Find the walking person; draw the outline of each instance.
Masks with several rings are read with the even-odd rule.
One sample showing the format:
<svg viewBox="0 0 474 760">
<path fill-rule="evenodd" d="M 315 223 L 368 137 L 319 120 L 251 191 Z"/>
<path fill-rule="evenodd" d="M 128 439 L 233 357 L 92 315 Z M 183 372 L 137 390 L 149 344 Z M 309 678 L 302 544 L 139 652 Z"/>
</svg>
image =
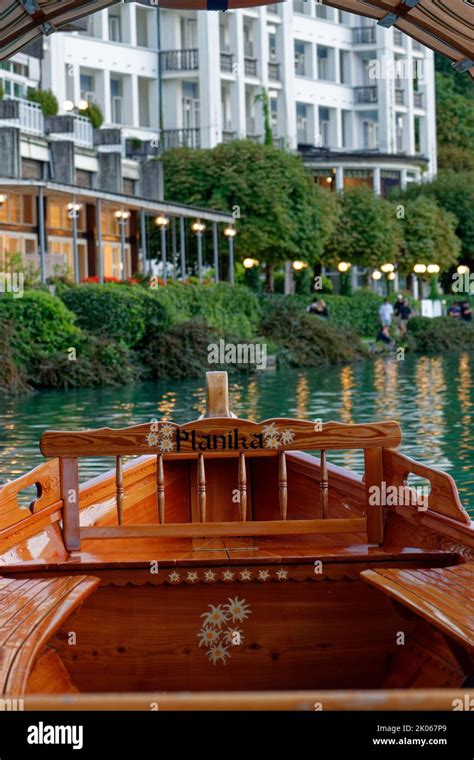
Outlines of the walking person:
<svg viewBox="0 0 474 760">
<path fill-rule="evenodd" d="M 392 323 L 393 313 L 394 311 L 392 306 L 389 302 L 388 298 L 385 298 L 383 303 L 380 307 L 379 312 L 379 316 L 382 327 L 386 327 L 390 328 Z"/>
<path fill-rule="evenodd" d="M 407 330 L 408 322 L 412 314 L 412 310 L 409 304 L 407 299 L 404 299 L 401 307 L 400 308 L 400 326 L 399 324 L 400 336 L 402 337 L 406 334 Z"/>
</svg>

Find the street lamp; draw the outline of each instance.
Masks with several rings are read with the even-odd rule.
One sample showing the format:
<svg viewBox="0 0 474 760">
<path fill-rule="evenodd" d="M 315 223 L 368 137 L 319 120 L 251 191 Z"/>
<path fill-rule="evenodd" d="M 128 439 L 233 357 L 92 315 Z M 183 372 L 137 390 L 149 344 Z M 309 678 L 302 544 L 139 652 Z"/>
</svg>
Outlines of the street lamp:
<svg viewBox="0 0 474 760">
<path fill-rule="evenodd" d="M 203 224 L 198 218 L 192 225 L 191 229 L 195 233 L 197 237 L 198 251 L 198 277 L 200 284 L 202 281 L 202 235 L 206 228 L 205 224 Z"/>
<path fill-rule="evenodd" d="M 440 268 L 439 265 L 435 264 L 429 264 L 427 267 L 427 272 L 430 274 L 437 274 L 440 272 Z"/>
<path fill-rule="evenodd" d="M 382 272 L 378 270 L 374 270 L 371 275 L 373 280 L 375 281 L 379 281 L 382 277 Z"/>
<path fill-rule="evenodd" d="M 305 262 L 298 260 L 296 260 L 292 262 L 292 266 L 295 271 L 297 272 L 301 271 L 306 268 L 307 268 L 308 264 Z"/>
<path fill-rule="evenodd" d="M 383 273 L 388 274 L 394 272 L 395 267 L 393 264 L 389 263 L 384 263 L 386 264 L 382 264 L 380 268 Z"/>
<path fill-rule="evenodd" d="M 122 272 L 122 280 L 125 281 L 126 279 L 126 262 L 125 239 L 125 228 L 128 220 L 130 216 L 130 212 L 122 209 L 115 212 L 115 216 L 117 220 L 120 227 L 121 237 L 121 250 Z"/>
<path fill-rule="evenodd" d="M 413 270 L 416 274 L 425 274 L 427 270 L 427 269 L 426 265 L 422 264 L 415 264 Z"/>
<path fill-rule="evenodd" d="M 351 267 L 352 266 L 350 262 L 346 262 L 342 261 L 338 263 L 338 271 L 342 274 L 344 274 L 348 272 Z"/>
<path fill-rule="evenodd" d="M 231 225 L 230 225 L 224 229 L 224 234 L 227 238 L 229 243 L 229 280 L 231 285 L 234 285 L 234 239 L 237 234 L 236 229 Z"/>
<path fill-rule="evenodd" d="M 66 100 L 63 104 L 63 108 L 66 112 L 70 112 L 74 110 L 74 102 L 70 100 Z"/>
<path fill-rule="evenodd" d="M 77 221 L 82 205 L 78 203 L 77 204 L 74 198 L 73 202 L 68 203 L 66 207 L 68 218 L 72 219 L 73 233 L 73 248 L 74 270 L 74 281 L 77 285 L 79 281 L 79 268 L 78 245 L 78 234 Z"/>
<path fill-rule="evenodd" d="M 166 285 L 167 279 L 167 251 L 166 230 L 169 224 L 170 220 L 161 212 L 155 219 L 155 223 L 159 228 L 161 232 L 161 248 L 162 258 L 163 280 Z"/>
<path fill-rule="evenodd" d="M 468 266 L 466 265 L 459 265 L 457 268 L 457 273 L 460 275 L 470 274 L 470 270 Z"/>
<path fill-rule="evenodd" d="M 254 267 L 259 265 L 259 261 L 255 259 L 248 257 L 243 260 L 243 265 L 245 269 L 250 269 Z"/>
</svg>

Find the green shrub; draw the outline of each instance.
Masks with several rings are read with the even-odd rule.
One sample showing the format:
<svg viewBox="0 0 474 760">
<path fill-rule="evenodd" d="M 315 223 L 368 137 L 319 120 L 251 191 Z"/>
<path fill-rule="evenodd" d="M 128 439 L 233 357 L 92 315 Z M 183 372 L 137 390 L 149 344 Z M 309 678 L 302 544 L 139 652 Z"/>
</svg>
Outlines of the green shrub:
<svg viewBox="0 0 474 760">
<path fill-rule="evenodd" d="M 13 324 L 14 330 L 11 340 L 13 349 L 20 362 L 27 363 L 39 350 L 48 353 L 56 351 L 65 351 L 69 347 L 78 345 L 83 339 L 81 332 L 76 326 L 74 316 L 59 299 L 42 290 L 26 290 L 22 298 L 15 299 L 7 293 L 0 300 L 0 331 L 5 330 L 5 323 Z"/>
<path fill-rule="evenodd" d="M 432 319 L 421 317 L 413 317 L 408 324 L 408 333 L 410 344 L 414 350 L 420 353 L 439 353 L 454 350 L 474 350 L 474 324 L 464 322 L 448 317 L 443 317 Z"/>
<path fill-rule="evenodd" d="M 90 103 L 86 109 L 82 113 L 85 117 L 89 118 L 91 124 L 94 129 L 99 129 L 102 125 L 104 121 L 104 117 L 101 108 L 95 103 Z"/>
<path fill-rule="evenodd" d="M 285 299 L 274 300 L 273 308 L 268 309 L 261 326 L 263 334 L 278 344 L 283 349 L 279 355 L 279 362 L 299 367 L 349 362 L 366 355 L 366 351 L 357 337 L 346 329 L 336 327 L 327 321 L 312 314 L 308 314 L 301 310 L 301 305 L 294 299 L 287 303 Z"/>
<path fill-rule="evenodd" d="M 176 378 L 203 377 L 204 373 L 210 369 L 208 362 L 208 344 L 217 342 L 220 336 L 216 328 L 210 327 L 200 322 L 192 322 L 183 322 L 172 327 L 169 331 L 150 340 L 144 348 L 142 358 L 148 369 L 152 378 L 158 378 L 171 377 Z M 216 365 L 214 369 L 220 369 Z"/>
<path fill-rule="evenodd" d="M 30 89 L 27 95 L 27 99 L 31 102 L 34 102 L 40 105 L 42 112 L 45 117 L 58 115 L 59 107 L 57 98 L 51 90 L 42 90 L 40 89 L 36 90 Z"/>
<path fill-rule="evenodd" d="M 83 284 L 61 291 L 60 297 L 69 310 L 77 316 L 77 324 L 84 330 L 90 333 L 105 336 L 122 342 L 131 347 L 139 344 L 145 333 L 146 305 L 146 295 L 140 288 L 129 288 L 119 284 L 110 283 L 108 284 Z"/>
<path fill-rule="evenodd" d="M 97 336 L 88 336 L 88 340 L 79 347 L 75 360 L 71 361 L 66 351 L 52 353 L 40 352 L 34 357 L 28 368 L 28 380 L 33 387 L 61 388 L 114 386 L 133 382 L 139 379 L 140 372 L 129 349 L 122 344 Z"/>
</svg>

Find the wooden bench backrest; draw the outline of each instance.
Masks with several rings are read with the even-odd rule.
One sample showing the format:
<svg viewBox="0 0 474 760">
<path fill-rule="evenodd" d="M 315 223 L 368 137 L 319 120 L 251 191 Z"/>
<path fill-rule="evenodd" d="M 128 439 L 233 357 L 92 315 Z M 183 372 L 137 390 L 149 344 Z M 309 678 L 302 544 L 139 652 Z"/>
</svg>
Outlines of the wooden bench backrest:
<svg viewBox="0 0 474 760">
<path fill-rule="evenodd" d="M 383 511 L 381 506 L 367 508 L 367 518 L 328 520 L 328 481 L 326 455 L 327 450 L 360 449 L 364 451 L 366 492 L 373 485 L 381 486 L 383 478 L 383 449 L 397 447 L 402 439 L 397 422 L 351 425 L 330 422 L 323 425 L 307 421 L 277 418 L 258 423 L 229 417 L 203 418 L 183 425 L 166 422 L 155 422 L 118 430 L 104 429 L 70 432 L 47 432 L 42 435 L 40 447 L 45 457 L 59 457 L 60 465 L 61 495 L 64 505 L 64 537 L 67 550 L 79 549 L 81 535 L 88 538 L 163 535 L 170 536 L 263 535 L 296 533 L 367 532 L 369 543 L 381 543 L 383 539 Z M 116 497 L 118 528 L 79 528 L 79 505 L 78 458 L 82 457 L 112 456 L 116 458 Z M 122 456 L 146 454 L 156 455 L 156 475 L 158 526 L 122 526 L 124 497 Z M 286 452 L 295 450 L 320 450 L 320 481 L 321 519 L 287 521 L 287 479 Z M 226 523 L 206 523 L 206 461 L 207 457 L 235 458 L 238 478 L 240 520 Z M 200 523 L 166 524 L 164 468 L 167 460 L 197 460 L 197 493 Z M 278 457 L 280 521 L 247 522 L 247 457 Z"/>
</svg>

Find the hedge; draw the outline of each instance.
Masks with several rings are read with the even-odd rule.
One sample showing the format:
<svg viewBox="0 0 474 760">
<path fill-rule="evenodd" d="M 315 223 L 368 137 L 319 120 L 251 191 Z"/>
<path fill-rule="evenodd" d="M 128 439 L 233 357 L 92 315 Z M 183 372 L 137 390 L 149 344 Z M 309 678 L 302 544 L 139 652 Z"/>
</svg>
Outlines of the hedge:
<svg viewBox="0 0 474 760">
<path fill-rule="evenodd" d="M 474 322 L 469 323 L 448 317 L 442 317 L 435 319 L 431 319 L 423 317 L 414 317 L 408 323 L 408 333 L 410 345 L 417 353 L 438 353 L 456 350 L 474 350 Z"/>
</svg>

